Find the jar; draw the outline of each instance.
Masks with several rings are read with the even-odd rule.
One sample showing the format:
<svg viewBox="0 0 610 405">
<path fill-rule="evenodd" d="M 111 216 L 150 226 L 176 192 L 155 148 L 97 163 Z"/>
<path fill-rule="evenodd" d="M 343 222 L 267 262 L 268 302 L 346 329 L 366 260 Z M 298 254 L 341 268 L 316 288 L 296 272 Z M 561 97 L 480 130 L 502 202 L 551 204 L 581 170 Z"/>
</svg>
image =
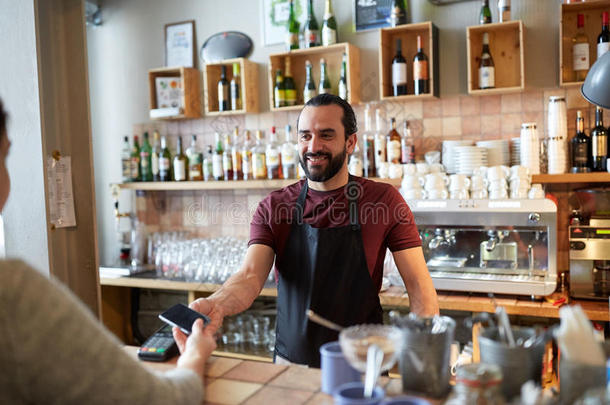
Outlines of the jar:
<svg viewBox="0 0 610 405">
<path fill-rule="evenodd" d="M 465 404 L 488 405 L 503 405 L 505 402 L 500 390 L 502 379 L 502 372 L 498 366 L 484 363 L 474 363 L 461 366 L 457 370 L 456 379 L 456 383 L 445 404 L 446 405 L 461 405 Z"/>
</svg>

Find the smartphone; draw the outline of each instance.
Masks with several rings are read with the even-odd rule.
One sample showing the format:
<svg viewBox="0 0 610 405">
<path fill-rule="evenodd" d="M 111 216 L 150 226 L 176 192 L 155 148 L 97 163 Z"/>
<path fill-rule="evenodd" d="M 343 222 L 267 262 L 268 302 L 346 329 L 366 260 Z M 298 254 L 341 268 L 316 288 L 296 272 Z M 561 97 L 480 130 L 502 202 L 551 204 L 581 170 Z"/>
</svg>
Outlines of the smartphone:
<svg viewBox="0 0 610 405">
<path fill-rule="evenodd" d="M 210 322 L 209 317 L 191 309 L 182 304 L 176 304 L 164 312 L 158 315 L 161 320 L 172 326 L 176 326 L 187 335 L 190 335 L 193 323 L 199 318 L 203 320 L 204 326 L 207 326 Z"/>
</svg>

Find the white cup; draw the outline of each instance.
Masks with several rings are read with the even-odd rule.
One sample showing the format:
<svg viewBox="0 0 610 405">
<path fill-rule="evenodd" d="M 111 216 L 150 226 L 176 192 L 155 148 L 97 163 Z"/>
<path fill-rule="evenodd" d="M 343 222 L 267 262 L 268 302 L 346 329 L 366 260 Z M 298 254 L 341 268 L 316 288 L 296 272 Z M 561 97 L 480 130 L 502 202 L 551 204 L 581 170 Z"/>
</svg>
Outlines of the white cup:
<svg viewBox="0 0 610 405">
<path fill-rule="evenodd" d="M 405 199 L 410 200 L 423 199 L 425 195 L 425 191 L 421 189 L 402 189 L 402 194 Z"/>
<path fill-rule="evenodd" d="M 508 188 L 508 184 L 506 180 L 504 179 L 496 179 L 498 180 L 493 180 L 488 182 L 488 188 L 490 191 L 496 189 L 506 189 Z"/>
<path fill-rule="evenodd" d="M 416 175 L 408 175 L 404 177 L 403 178 L 401 184 L 402 187 L 406 189 L 420 189 L 424 186 L 424 181 L 423 177 Z"/>
<path fill-rule="evenodd" d="M 467 188 L 462 188 L 460 189 L 454 189 L 450 191 L 449 198 L 452 199 L 458 199 L 463 200 L 471 198 Z"/>
<path fill-rule="evenodd" d="M 471 196 L 474 199 L 485 199 L 488 197 L 488 193 L 486 189 L 478 189 L 472 191 Z"/>
<path fill-rule="evenodd" d="M 487 178 L 487 173 L 488 167 L 486 166 L 480 166 L 480 167 L 473 170 L 473 176 L 480 176 L 486 178 Z"/>
<path fill-rule="evenodd" d="M 510 177 L 511 179 L 516 178 L 529 178 L 530 174 L 529 168 L 525 166 L 515 165 L 510 168 Z"/>
<path fill-rule="evenodd" d="M 428 174 L 430 170 L 430 166 L 427 163 L 419 162 L 420 163 L 416 163 L 416 165 L 417 173 L 422 174 Z"/>
<path fill-rule="evenodd" d="M 545 198 L 545 193 L 543 189 L 541 184 L 533 184 L 530 189 L 528 193 L 528 198 L 531 199 L 541 199 Z"/>
<path fill-rule="evenodd" d="M 511 189 L 510 192 L 510 198 L 513 199 L 527 199 L 528 197 L 528 189 L 526 188 L 518 188 L 516 189 Z"/>
<path fill-rule="evenodd" d="M 415 164 L 411 163 L 409 164 L 404 164 L 403 167 L 403 173 L 405 176 L 409 175 L 413 175 L 417 173 L 417 169 Z"/>
<path fill-rule="evenodd" d="M 489 194 L 489 198 L 492 199 L 504 199 L 508 198 L 508 191 L 504 188 L 499 188 L 501 189 L 496 189 L 490 190 Z"/>
<path fill-rule="evenodd" d="M 389 163 L 387 162 L 380 162 L 377 168 L 377 175 L 381 178 L 388 178 L 389 176 Z"/>
<path fill-rule="evenodd" d="M 403 172 L 401 164 L 395 163 L 391 163 L 389 166 L 389 170 L 388 174 L 389 178 L 394 179 L 401 178 L 403 174 Z"/>
<path fill-rule="evenodd" d="M 501 165 L 497 166 L 494 166 L 487 169 L 487 179 L 491 181 L 496 180 L 502 179 L 506 179 L 509 175 L 510 173 L 510 169 L 506 166 Z"/>
<path fill-rule="evenodd" d="M 435 173 L 425 175 L 425 181 L 424 185 L 426 189 L 430 190 L 431 189 L 439 189 L 446 188 L 448 182 L 448 178 L 439 174 Z"/>
<path fill-rule="evenodd" d="M 430 173 L 444 173 L 445 171 L 445 170 L 444 166 L 440 163 L 434 163 L 432 164 L 431 164 L 429 169 Z"/>
<path fill-rule="evenodd" d="M 514 178 L 510 180 L 510 186 L 511 190 L 514 189 L 524 189 L 528 190 L 529 189 L 531 184 L 528 178 Z"/>
<path fill-rule="evenodd" d="M 447 199 L 449 194 L 447 190 L 443 188 L 444 189 L 439 189 L 427 190 L 426 193 L 426 197 L 429 199 Z"/>
<path fill-rule="evenodd" d="M 469 188 L 471 184 L 471 180 L 469 179 L 467 175 L 461 174 L 454 174 L 450 176 L 449 177 L 449 188 L 451 191 L 459 189 L 467 189 Z"/>
<path fill-rule="evenodd" d="M 425 161 L 430 165 L 437 164 L 441 162 L 441 152 L 439 151 L 433 150 L 435 151 L 430 151 L 425 153 L 424 156 Z"/>
<path fill-rule="evenodd" d="M 471 190 L 477 190 L 486 189 L 488 186 L 488 182 L 486 178 L 482 176 L 478 175 L 473 175 L 470 179 L 471 183 L 470 186 Z"/>
</svg>

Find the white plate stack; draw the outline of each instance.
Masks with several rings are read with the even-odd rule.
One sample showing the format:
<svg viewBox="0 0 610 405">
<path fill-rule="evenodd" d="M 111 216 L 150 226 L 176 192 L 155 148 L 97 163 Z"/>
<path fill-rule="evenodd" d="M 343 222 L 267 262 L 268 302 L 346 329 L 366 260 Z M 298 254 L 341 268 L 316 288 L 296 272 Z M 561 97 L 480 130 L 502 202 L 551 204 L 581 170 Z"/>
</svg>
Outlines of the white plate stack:
<svg viewBox="0 0 610 405">
<path fill-rule="evenodd" d="M 530 168 L 530 174 L 540 174 L 540 143 L 536 123 L 523 123 L 521 127 L 520 140 L 520 165 Z"/>
<path fill-rule="evenodd" d="M 567 158 L 567 139 L 568 135 L 567 126 L 566 102 L 564 97 L 550 97 L 548 108 L 548 128 L 547 151 L 548 174 L 562 174 L 567 172 L 567 167 L 568 163 Z"/>
<path fill-rule="evenodd" d="M 474 170 L 482 166 L 488 166 L 487 152 L 487 148 L 474 146 L 458 146 L 454 148 L 456 168 L 457 169 L 456 173 L 470 175 L 472 175 Z"/>
<path fill-rule="evenodd" d="M 511 138 L 510 145 L 511 166 L 516 166 L 520 165 L 520 138 L 518 137 L 516 138 Z"/>
<path fill-rule="evenodd" d="M 487 140 L 485 141 L 480 141 L 476 142 L 476 146 L 481 147 L 487 148 L 488 153 L 487 154 L 488 166 L 494 166 L 501 165 L 510 166 L 510 155 L 509 142 L 506 140 Z"/>
<path fill-rule="evenodd" d="M 457 173 L 457 162 L 455 152 L 455 148 L 458 146 L 464 146 L 473 145 L 473 140 L 447 140 L 442 142 L 442 163 L 447 171 L 445 172 L 452 174 Z"/>
</svg>

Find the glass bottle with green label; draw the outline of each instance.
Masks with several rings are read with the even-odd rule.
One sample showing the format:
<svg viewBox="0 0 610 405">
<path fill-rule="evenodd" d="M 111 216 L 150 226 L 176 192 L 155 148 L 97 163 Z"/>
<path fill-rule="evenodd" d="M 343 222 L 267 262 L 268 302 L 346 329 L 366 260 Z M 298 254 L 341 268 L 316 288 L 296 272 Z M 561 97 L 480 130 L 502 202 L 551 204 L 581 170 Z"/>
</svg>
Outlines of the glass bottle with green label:
<svg viewBox="0 0 610 405">
<path fill-rule="evenodd" d="M 482 4 L 481 6 L 479 20 L 480 18 L 480 24 L 487 24 L 492 23 L 492 16 L 489 4 L 489 0 L 482 0 Z"/>
<path fill-rule="evenodd" d="M 134 135 L 134 141 L 131 154 L 131 181 L 141 181 L 140 148 L 137 135 Z"/>
<path fill-rule="evenodd" d="M 220 135 L 219 133 L 215 133 L 215 145 L 216 145 L 212 159 L 212 173 L 214 180 L 220 181 L 224 179 L 223 163 L 222 155 L 223 157 L 223 147 Z"/>
<path fill-rule="evenodd" d="M 161 139 L 161 150 L 159 158 L 159 181 L 171 181 L 171 155 L 168 147 L 167 146 L 167 141 L 164 135 Z"/>
<path fill-rule="evenodd" d="M 390 17 L 390 23 L 391 27 L 395 27 L 399 25 L 402 25 L 407 23 L 406 13 L 405 2 L 404 0 L 392 0 L 391 4 Z"/>
<path fill-rule="evenodd" d="M 285 107 L 285 98 L 284 81 L 281 69 L 277 69 L 276 74 L 274 92 L 274 99 L 276 108 Z"/>
<path fill-rule="evenodd" d="M 299 48 L 299 23 L 296 18 L 294 8 L 293 0 L 290 0 L 289 9 L 289 16 L 286 28 L 286 46 L 288 50 L 297 49 Z"/>
<path fill-rule="evenodd" d="M 160 144 L 160 137 L 158 131 L 154 131 L 153 137 L 153 141 L 151 157 L 151 169 L 153 176 L 153 181 L 159 181 L 159 163 L 160 151 L 161 153 L 159 142 Z"/>
<path fill-rule="evenodd" d="M 293 106 L 297 104 L 297 95 L 296 86 L 291 74 L 291 61 L 290 57 L 285 57 L 285 74 L 283 82 L 284 83 L 285 105 L 288 106 Z"/>
<path fill-rule="evenodd" d="M 317 95 L 316 89 L 316 85 L 313 78 L 312 70 L 312 66 L 311 61 L 307 60 L 305 65 L 306 73 L 306 80 L 303 92 L 304 104 L 306 104 L 309 100 Z"/>
<path fill-rule="evenodd" d="M 240 64 L 236 62 L 237 63 L 233 63 L 233 76 L 230 83 L 231 110 L 235 111 L 242 109 L 241 82 L 240 71 Z"/>
<path fill-rule="evenodd" d="M 199 181 L 203 180 L 203 155 L 197 146 L 196 141 L 196 135 L 192 135 L 191 142 L 189 147 L 186 152 L 188 160 L 188 169 L 189 179 L 192 181 Z"/>
<path fill-rule="evenodd" d="M 324 58 L 323 57 L 320 61 L 320 68 L 321 68 L 319 88 L 319 94 L 328 93 L 332 93 L 332 90 L 329 78 L 327 72 L 327 66 L 326 62 Z"/>
<path fill-rule="evenodd" d="M 347 75 L 347 66 L 346 68 L 347 61 L 347 57 L 346 53 L 343 53 L 341 71 L 340 79 L 338 85 L 338 93 L 339 97 L 347 101 L 348 97 L 347 84 L 346 73 Z"/>
<path fill-rule="evenodd" d="M 313 8 L 313 0 L 308 0 L 308 10 L 307 19 L 304 31 L 304 39 L 305 47 L 308 48 L 314 47 L 320 45 L 319 38 L 319 27 L 315 15 Z"/>
<path fill-rule="evenodd" d="M 151 163 L 152 148 L 149 142 L 149 137 L 148 132 L 145 131 L 143 144 L 140 150 L 140 155 L 141 177 L 142 181 L 153 181 L 153 177 Z"/>
<path fill-rule="evenodd" d="M 322 30 L 322 46 L 328 46 L 337 43 L 337 24 L 332 9 L 331 0 L 326 0 L 324 19 Z"/>
<path fill-rule="evenodd" d="M 182 139 L 180 135 L 178 135 L 177 140 L 177 151 L 175 156 L 173 160 L 174 180 L 177 181 L 184 181 L 188 180 L 187 171 L 188 164 L 188 160 L 187 156 L 183 152 L 182 143 Z"/>
</svg>

